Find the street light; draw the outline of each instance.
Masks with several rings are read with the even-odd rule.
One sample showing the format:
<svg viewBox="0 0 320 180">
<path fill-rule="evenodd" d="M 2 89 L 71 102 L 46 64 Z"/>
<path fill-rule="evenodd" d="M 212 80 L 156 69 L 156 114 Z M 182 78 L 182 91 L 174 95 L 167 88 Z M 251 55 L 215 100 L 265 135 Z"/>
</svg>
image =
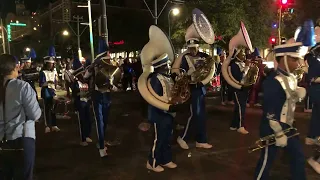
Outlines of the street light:
<svg viewBox="0 0 320 180">
<path fill-rule="evenodd" d="M 173 8 L 175 9 L 172 9 L 172 13 L 175 17 L 176 16 L 180 13 L 180 10 L 177 8 Z"/>
<path fill-rule="evenodd" d="M 88 10 L 88 17 L 89 23 L 88 21 L 89 25 L 89 31 L 90 35 L 89 33 L 90 42 L 91 56 L 93 62 L 94 58 L 94 54 L 93 39 L 92 21 L 91 6 L 91 0 L 87 0 L 87 4 L 86 6 L 82 5 L 78 5 L 77 7 L 82 8 L 87 8 Z"/>
<path fill-rule="evenodd" d="M 65 36 L 69 36 L 69 32 L 66 30 L 62 30 L 64 31 L 60 31 L 56 33 L 52 39 L 52 42 L 55 47 L 55 40 L 56 36 L 62 32 L 62 35 Z"/>
<path fill-rule="evenodd" d="M 179 15 L 180 11 L 178 8 L 174 8 L 170 10 L 168 14 L 168 19 L 169 29 L 168 33 L 169 31 L 168 35 L 169 33 L 169 39 L 171 39 L 171 30 L 170 15 L 171 11 L 174 17 L 175 16 Z"/>
<path fill-rule="evenodd" d="M 70 33 L 66 30 L 64 30 L 62 34 L 65 36 L 68 36 L 69 34 Z"/>
</svg>

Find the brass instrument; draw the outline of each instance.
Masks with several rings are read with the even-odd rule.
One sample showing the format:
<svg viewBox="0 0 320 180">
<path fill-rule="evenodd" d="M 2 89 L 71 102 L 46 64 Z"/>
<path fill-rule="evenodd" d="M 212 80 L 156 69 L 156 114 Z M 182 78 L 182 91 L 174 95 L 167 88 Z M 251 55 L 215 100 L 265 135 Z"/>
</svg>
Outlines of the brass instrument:
<svg viewBox="0 0 320 180">
<path fill-rule="evenodd" d="M 298 82 L 300 82 L 303 78 L 305 72 L 302 66 L 298 67 L 297 69 L 292 72 L 295 76 Z"/>
<path fill-rule="evenodd" d="M 256 82 L 258 78 L 259 73 L 259 69 L 257 65 L 255 64 L 257 63 L 252 63 L 251 62 L 250 67 L 245 77 L 244 78 L 244 83 L 242 83 L 246 86 L 254 85 Z"/>
<path fill-rule="evenodd" d="M 171 97 L 170 104 L 181 104 L 185 102 L 190 98 L 191 94 L 190 87 L 189 85 L 191 81 L 190 77 L 185 73 L 181 74 L 176 78 L 176 81 L 171 90 Z"/>
<path fill-rule="evenodd" d="M 192 18 L 193 22 L 188 28 L 186 32 L 185 39 L 187 43 L 190 40 L 194 40 L 199 41 L 200 38 L 208 44 L 213 44 L 215 40 L 215 37 L 213 29 L 211 24 L 209 20 L 202 11 L 198 10 L 200 9 L 195 8 L 192 12 Z M 200 82 L 205 85 L 208 84 L 213 77 L 216 69 L 215 64 L 216 60 L 215 60 L 211 57 L 207 58 L 202 62 L 198 64 L 195 64 L 195 71 L 189 75 L 191 75 L 191 84 L 194 84 Z M 173 72 L 180 74 L 180 71 L 178 71 L 181 65 L 182 57 L 190 51 L 188 50 L 182 54 L 174 61 L 173 66 L 172 64 L 173 69 L 177 69 L 178 70 Z"/>
<path fill-rule="evenodd" d="M 235 79 L 230 71 L 229 65 L 234 58 L 238 58 L 240 60 L 245 60 L 245 55 L 243 52 L 239 51 L 235 50 L 240 46 L 244 46 L 248 48 L 252 52 L 253 50 L 250 38 L 248 33 L 243 22 L 242 21 L 240 25 L 241 27 L 237 35 L 236 35 L 230 40 L 229 45 L 229 55 L 222 65 L 222 74 L 225 79 L 229 85 L 237 89 L 241 89 L 244 86 L 249 86 L 254 85 L 256 81 L 258 76 L 259 70 L 257 66 L 256 65 L 252 65 L 249 70 L 247 74 L 244 78 L 243 82 L 245 82 L 246 83 L 239 82 Z M 233 52 L 238 52 L 236 53 Z"/>
<path fill-rule="evenodd" d="M 208 58 L 202 63 L 195 65 L 195 69 L 196 69 L 191 75 L 192 82 L 190 83 L 195 83 L 200 82 L 207 78 L 208 76 L 212 76 L 210 74 L 212 70 L 212 69 L 215 65 L 215 61 L 212 57 Z"/>
<path fill-rule="evenodd" d="M 255 142 L 254 146 L 250 147 L 249 148 L 248 152 L 251 153 L 264 148 L 275 144 L 276 142 L 276 135 L 274 134 L 260 138 L 258 141 Z M 288 135 L 288 139 L 296 136 L 300 134 L 301 133 L 298 133 L 296 128 L 294 128 L 292 127 L 282 131 L 286 135 L 292 131 L 296 131 L 297 132 L 293 134 L 289 136 Z"/>
<path fill-rule="evenodd" d="M 175 94 L 179 94 L 179 90 L 182 89 L 178 85 L 173 88 L 173 84 L 168 77 L 165 81 L 168 83 L 168 87 L 167 94 L 168 98 L 162 98 L 158 95 L 154 91 L 150 83 L 150 79 L 149 78 L 150 74 L 154 72 L 154 68 L 151 62 L 158 58 L 162 59 L 166 57 L 170 60 L 174 60 L 174 49 L 170 40 L 167 36 L 161 29 L 156 26 L 152 25 L 149 29 L 149 41 L 143 48 L 141 52 L 141 61 L 143 69 L 143 72 L 139 78 L 138 83 L 138 89 L 142 97 L 151 105 L 157 108 L 168 112 L 170 107 L 173 103 L 170 102 L 176 101 L 175 104 L 181 100 L 177 97 L 176 100 L 171 100 L 173 99 L 171 93 L 171 89 L 176 89 Z M 178 84 L 183 84 L 183 81 L 178 80 Z"/>
</svg>

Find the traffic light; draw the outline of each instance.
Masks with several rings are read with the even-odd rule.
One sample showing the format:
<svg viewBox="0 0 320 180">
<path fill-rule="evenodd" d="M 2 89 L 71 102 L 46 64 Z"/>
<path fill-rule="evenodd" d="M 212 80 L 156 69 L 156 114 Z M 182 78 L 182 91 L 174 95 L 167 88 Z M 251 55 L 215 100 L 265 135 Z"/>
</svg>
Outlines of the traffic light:
<svg viewBox="0 0 320 180">
<path fill-rule="evenodd" d="M 269 41 L 272 46 L 275 46 L 276 44 L 276 37 L 272 37 L 274 36 L 270 37 Z"/>
<path fill-rule="evenodd" d="M 289 0 L 279 0 L 281 1 L 281 5 L 287 5 L 288 1 Z"/>
<path fill-rule="evenodd" d="M 277 23 L 273 23 L 272 26 L 272 28 L 276 29 L 277 27 L 278 29 L 278 24 Z"/>
<path fill-rule="evenodd" d="M 278 0 L 279 5 L 285 7 L 292 6 L 296 4 L 295 1 L 296 0 Z"/>
</svg>

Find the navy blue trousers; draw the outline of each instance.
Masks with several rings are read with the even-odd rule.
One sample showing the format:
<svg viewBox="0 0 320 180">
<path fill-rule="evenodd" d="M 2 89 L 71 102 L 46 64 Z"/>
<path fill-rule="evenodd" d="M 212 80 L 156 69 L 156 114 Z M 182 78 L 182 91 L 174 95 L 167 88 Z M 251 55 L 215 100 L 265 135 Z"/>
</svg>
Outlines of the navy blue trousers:
<svg viewBox="0 0 320 180">
<path fill-rule="evenodd" d="M 78 117 L 80 128 L 81 141 L 84 142 L 85 142 L 87 137 L 90 137 L 91 131 L 91 122 L 90 107 L 90 103 L 88 102 L 76 100 L 75 103 L 76 108 L 77 106 L 78 113 Z"/>
<path fill-rule="evenodd" d="M 234 101 L 234 112 L 233 119 L 232 119 L 230 127 L 235 128 L 245 127 L 245 122 L 244 124 L 245 116 L 246 106 L 248 98 L 248 91 L 237 91 L 235 92 L 234 93 L 234 97 L 233 95 Z"/>
<path fill-rule="evenodd" d="M 33 180 L 33 173 L 35 158 L 35 139 L 25 137 L 27 138 L 20 138 L 16 140 L 10 141 L 8 141 L 9 146 L 13 147 L 22 146 L 24 150 L 22 151 L 0 151 L 0 180 Z M 19 143 L 19 145 L 16 144 Z"/>
<path fill-rule="evenodd" d="M 305 98 L 304 105 L 305 103 L 305 108 L 306 110 L 314 108 L 313 107 L 313 106 L 309 93 L 307 93 Z"/>
<path fill-rule="evenodd" d="M 172 136 L 173 130 L 173 118 L 170 114 L 163 113 L 163 116 L 159 116 L 155 118 L 158 120 L 154 120 L 155 117 L 151 117 L 151 121 L 157 123 L 153 123 L 154 131 L 154 141 L 153 141 L 149 156 L 149 164 L 154 168 L 159 165 L 164 165 L 172 161 L 172 155 L 171 144 L 170 144 Z"/>
<path fill-rule="evenodd" d="M 305 163 L 305 158 L 303 152 L 302 146 L 297 135 L 296 137 L 290 138 L 289 137 L 288 142 L 287 147 L 283 148 L 287 154 L 289 154 L 290 160 L 291 175 L 292 175 L 291 179 L 294 180 L 306 180 Z M 273 145 L 266 148 L 262 149 L 260 158 L 257 165 L 255 172 L 255 180 L 268 180 L 269 178 L 269 172 L 276 157 L 278 150 L 282 148 Z"/>
<path fill-rule="evenodd" d="M 109 113 L 111 102 L 110 92 L 104 93 L 102 93 L 98 91 L 94 91 L 92 101 L 93 99 L 94 115 L 97 125 L 97 129 L 99 144 L 100 149 L 104 149 L 104 146 L 105 134 L 107 126 Z"/>
<path fill-rule="evenodd" d="M 221 82 L 220 97 L 221 95 L 221 102 L 232 101 L 233 97 L 232 99 L 233 94 L 230 88 L 228 88 L 228 85 L 226 81 L 224 80 L 220 80 Z M 220 77 L 221 79 L 222 74 Z M 227 95 L 227 99 L 226 97 Z"/>
<path fill-rule="evenodd" d="M 56 125 L 56 120 L 55 107 L 56 107 L 55 103 L 53 99 L 53 97 L 49 98 L 43 98 L 44 104 L 44 114 L 45 122 L 45 126 L 48 127 L 56 126 L 57 124 Z"/>
<path fill-rule="evenodd" d="M 180 136 L 183 140 L 188 140 L 190 137 L 191 131 L 196 132 L 196 141 L 199 143 L 207 143 L 206 125 L 206 121 L 205 100 L 205 96 L 202 89 L 200 88 L 193 88 L 191 89 L 192 93 L 191 96 L 190 115 L 184 130 Z"/>
<path fill-rule="evenodd" d="M 309 93 L 313 104 L 313 108 L 311 118 L 309 130 L 308 135 L 309 138 L 315 138 L 319 136 L 320 136 L 320 87 L 316 87 L 320 85 L 311 85 L 310 90 L 309 88 Z"/>
</svg>

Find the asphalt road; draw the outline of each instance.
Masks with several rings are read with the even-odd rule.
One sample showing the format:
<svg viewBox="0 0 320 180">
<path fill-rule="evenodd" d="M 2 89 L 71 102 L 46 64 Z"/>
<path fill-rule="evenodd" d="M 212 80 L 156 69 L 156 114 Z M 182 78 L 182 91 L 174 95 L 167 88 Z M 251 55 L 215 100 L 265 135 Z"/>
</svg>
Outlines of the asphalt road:
<svg viewBox="0 0 320 180">
<path fill-rule="evenodd" d="M 78 123 L 76 117 L 72 112 L 70 113 L 71 119 L 59 119 L 58 122 L 61 132 L 55 133 L 44 134 L 44 125 L 43 121 L 37 124 L 37 143 L 35 173 L 35 179 L 40 180 L 67 180 L 71 179 L 84 180 L 142 180 L 146 179 L 179 180 L 249 180 L 253 179 L 254 171 L 260 152 L 249 154 L 246 149 L 258 138 L 258 128 L 261 115 L 261 110 L 258 108 L 251 108 L 247 110 L 246 117 L 247 124 L 250 134 L 244 135 L 229 130 L 229 123 L 232 117 L 232 106 L 221 106 L 218 99 L 214 97 L 207 97 L 207 126 L 209 142 L 215 146 L 210 150 L 199 150 L 194 148 L 195 144 L 190 142 L 190 150 L 183 150 L 179 148 L 174 138 L 172 142 L 174 160 L 178 164 L 178 168 L 173 170 L 166 169 L 163 173 L 156 173 L 148 171 L 145 167 L 148 153 L 152 143 L 153 129 L 147 132 L 143 132 L 138 129 L 138 125 L 143 121 L 140 111 L 141 110 L 138 93 L 134 92 L 118 93 L 113 94 L 107 136 L 108 140 L 119 141 L 121 145 L 108 147 L 108 153 L 110 154 L 107 158 L 101 159 L 95 144 L 97 137 L 94 123 L 93 125 L 92 138 L 95 142 L 86 147 L 79 146 L 79 138 Z M 271 180 L 290 180 L 289 163 L 288 158 L 283 153 L 279 153 L 278 159 L 276 161 L 271 172 Z M 308 128 L 310 115 L 302 112 L 301 106 L 296 114 L 297 120 L 297 126 L 301 135 L 301 142 L 303 142 Z M 313 180 L 320 179 L 320 175 L 316 174 L 306 163 L 306 169 L 309 180 Z M 182 124 L 186 123 L 188 114 L 186 107 L 186 113 L 181 113 L 177 115 L 176 122 Z M 306 158 L 312 154 L 312 148 L 304 146 Z M 60 106 L 59 111 L 64 110 L 63 106 Z M 180 131 L 176 130 L 175 134 Z"/>
</svg>

